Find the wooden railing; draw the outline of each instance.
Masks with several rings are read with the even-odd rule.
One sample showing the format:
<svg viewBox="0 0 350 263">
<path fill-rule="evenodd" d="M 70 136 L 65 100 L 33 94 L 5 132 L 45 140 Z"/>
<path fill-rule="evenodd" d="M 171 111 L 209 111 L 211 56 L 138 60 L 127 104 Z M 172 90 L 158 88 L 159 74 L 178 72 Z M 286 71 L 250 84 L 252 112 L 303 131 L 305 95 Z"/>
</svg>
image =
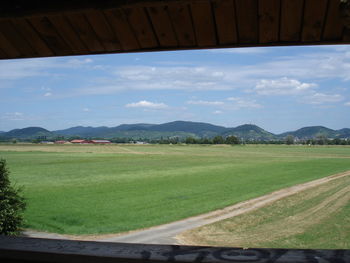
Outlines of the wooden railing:
<svg viewBox="0 0 350 263">
<path fill-rule="evenodd" d="M 114 243 L 83 241 L 44 239 L 17 237 L 10 237 L 0 236 L 0 262 L 62 262 L 66 263 L 75 262 L 114 262 L 133 263 L 156 262 L 192 262 L 215 263 L 240 262 L 283 263 L 302 263 L 306 262 L 317 263 L 324 263 L 328 262 L 341 263 L 350 263 L 350 250 L 321 250 L 299 249 L 255 249 L 251 248 L 247 249 L 226 247 L 182 246 L 174 245 L 157 245 Z"/>
</svg>

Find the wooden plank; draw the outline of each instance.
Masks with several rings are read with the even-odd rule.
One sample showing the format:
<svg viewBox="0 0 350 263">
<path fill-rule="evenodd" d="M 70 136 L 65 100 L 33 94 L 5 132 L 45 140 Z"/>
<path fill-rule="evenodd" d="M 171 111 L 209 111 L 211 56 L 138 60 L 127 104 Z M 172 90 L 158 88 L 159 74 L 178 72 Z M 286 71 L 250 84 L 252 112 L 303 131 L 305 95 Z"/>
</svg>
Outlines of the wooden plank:
<svg viewBox="0 0 350 263">
<path fill-rule="evenodd" d="M 151 262 L 166 263 L 170 262 L 183 263 L 195 263 L 202 262 L 206 263 L 251 262 L 260 262 L 289 263 L 293 262 L 304 263 L 331 263 L 329 262 L 345 263 L 350 262 L 350 250 L 342 249 L 331 250 L 319 249 L 276 249 L 254 248 L 221 247 L 199 246 L 171 245 L 139 244 L 85 241 L 35 238 L 17 237 L 6 236 L 0 235 L 0 258 L 1 262 L 53 262 L 60 263 L 83 262 L 89 263 L 93 262 L 106 263 L 114 262 L 121 263 L 144 263 Z"/>
<path fill-rule="evenodd" d="M 168 14 L 168 7 L 166 6 L 156 6 L 152 7 L 148 7 L 147 10 L 148 14 L 151 19 L 153 26 L 154 29 L 158 39 L 161 46 L 166 47 L 171 47 L 178 46 L 178 42 L 176 38 L 176 35 L 173 29 L 170 18 Z"/>
<path fill-rule="evenodd" d="M 17 18 L 19 19 L 12 19 L 12 22 L 15 27 L 20 34 L 29 42 L 31 46 L 39 56 L 53 56 L 54 52 L 47 46 L 46 42 L 42 40 L 40 36 L 38 34 L 26 20 L 27 19 L 21 18 Z"/>
<path fill-rule="evenodd" d="M 303 10 L 304 0 L 292 0 L 294 1 L 286 0 L 282 0 L 281 5 L 281 14 L 280 37 L 280 41 L 293 42 L 300 40 L 302 21 L 303 15 Z"/>
<path fill-rule="evenodd" d="M 64 15 L 58 14 L 59 15 L 54 15 L 48 16 L 49 21 L 55 26 L 55 28 L 59 29 L 60 34 L 64 40 L 70 47 L 74 54 L 85 54 L 89 53 L 89 49 L 86 46 L 81 40 L 70 24 L 68 20 Z"/>
<path fill-rule="evenodd" d="M 325 20 L 328 0 L 305 0 L 304 12 L 303 25 L 302 31 L 302 35 L 301 40 L 307 42 L 313 42 L 320 41 L 321 39 L 323 27 Z"/>
<path fill-rule="evenodd" d="M 106 51 L 117 51 L 121 49 L 121 47 L 118 39 L 111 28 L 104 15 L 101 11 L 97 10 L 91 10 L 84 13 L 88 21 L 92 27 Z"/>
<path fill-rule="evenodd" d="M 217 42 L 216 35 L 216 31 L 214 23 L 212 11 L 211 7 L 210 2 L 193 2 L 191 5 L 192 16 L 193 20 L 194 30 L 196 35 L 197 43 L 199 47 L 214 46 Z"/>
<path fill-rule="evenodd" d="M 340 1 L 338 1 L 330 0 L 328 5 L 327 12 L 326 21 L 324 26 L 324 30 L 322 39 L 325 40 L 341 40 L 342 36 L 343 28 L 344 28 L 340 12 Z"/>
<path fill-rule="evenodd" d="M 237 21 L 238 33 L 239 43 L 245 44 L 250 43 L 258 43 L 258 5 L 257 0 L 235 0 L 236 8 Z"/>
<path fill-rule="evenodd" d="M 279 38 L 280 13 L 280 0 L 260 0 L 259 3 L 259 43 L 274 43 L 278 42 Z"/>
<path fill-rule="evenodd" d="M 19 52 L 23 57 L 28 57 L 37 56 L 37 54 L 30 44 L 17 30 L 9 19 L 1 19 L 0 22 L 0 30 L 5 37 Z"/>
<path fill-rule="evenodd" d="M 235 13 L 235 7 L 232 0 L 215 0 L 213 3 L 213 7 L 215 18 L 216 27 L 218 36 L 219 43 L 224 45 L 229 44 L 237 43 L 237 29 Z"/>
<path fill-rule="evenodd" d="M 4 59 L 8 58 L 8 56 L 0 47 L 0 59 Z"/>
<path fill-rule="evenodd" d="M 144 9 L 139 7 L 134 7 L 136 8 L 130 8 L 124 9 L 125 13 L 133 31 L 135 34 L 139 44 L 140 44 L 141 48 L 154 48 L 159 46 L 158 42 L 152 28 L 152 26 L 150 22 Z"/>
<path fill-rule="evenodd" d="M 70 48 L 67 44 L 61 37 L 58 33 L 56 29 L 47 18 L 48 17 L 33 17 L 27 20 L 35 29 L 39 34 L 41 37 L 55 54 L 56 55 L 66 55 L 73 54 L 72 50 Z"/>
<path fill-rule="evenodd" d="M 73 14 L 66 14 L 66 16 L 69 22 L 78 36 L 91 52 L 98 53 L 105 51 L 105 50 L 91 26 L 88 22 L 85 16 L 81 13 L 75 13 Z"/>
<path fill-rule="evenodd" d="M 6 54 L 9 58 L 16 58 L 21 57 L 21 55 L 19 51 L 10 43 L 0 31 L 0 40 L 1 48 Z"/>
<path fill-rule="evenodd" d="M 115 34 L 118 38 L 120 42 L 121 46 L 123 50 L 135 50 L 140 48 L 140 47 L 136 38 L 136 37 L 131 28 L 123 11 L 124 10 L 118 9 L 114 9 L 112 10 L 105 10 L 104 13 L 106 17 L 106 18 Z"/>
<path fill-rule="evenodd" d="M 190 14 L 189 7 L 186 5 L 169 5 L 169 10 L 168 8 L 169 13 L 177 38 L 179 45 L 183 47 L 191 47 L 196 45 L 196 41 L 193 27 L 192 20 Z"/>
</svg>

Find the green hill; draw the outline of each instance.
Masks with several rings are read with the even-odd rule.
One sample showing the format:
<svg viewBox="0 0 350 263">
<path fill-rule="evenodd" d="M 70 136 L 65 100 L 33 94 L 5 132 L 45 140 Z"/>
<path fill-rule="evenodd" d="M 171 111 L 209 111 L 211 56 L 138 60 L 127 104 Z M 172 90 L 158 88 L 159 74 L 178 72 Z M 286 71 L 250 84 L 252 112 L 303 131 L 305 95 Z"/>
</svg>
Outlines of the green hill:
<svg viewBox="0 0 350 263">
<path fill-rule="evenodd" d="M 47 138 L 51 138 L 57 136 L 56 134 L 45 129 L 40 127 L 26 127 L 28 128 L 19 129 L 15 129 L 1 134 L 1 137 L 12 139 L 12 138 L 21 139 L 36 139 L 40 137 L 44 139 L 45 137 Z"/>
<path fill-rule="evenodd" d="M 278 135 L 283 138 L 289 135 L 291 135 L 300 139 L 309 139 L 316 138 L 320 136 L 322 136 L 328 138 L 335 138 L 337 133 L 336 131 L 322 126 L 309 126 L 311 127 L 306 127 L 299 129 L 295 131 L 288 132 Z"/>
<path fill-rule="evenodd" d="M 229 129 L 222 134 L 225 136 L 233 135 L 239 138 L 241 138 L 245 140 L 271 140 L 276 139 L 276 135 L 265 130 L 255 125 L 250 124 L 246 124 Z"/>
</svg>

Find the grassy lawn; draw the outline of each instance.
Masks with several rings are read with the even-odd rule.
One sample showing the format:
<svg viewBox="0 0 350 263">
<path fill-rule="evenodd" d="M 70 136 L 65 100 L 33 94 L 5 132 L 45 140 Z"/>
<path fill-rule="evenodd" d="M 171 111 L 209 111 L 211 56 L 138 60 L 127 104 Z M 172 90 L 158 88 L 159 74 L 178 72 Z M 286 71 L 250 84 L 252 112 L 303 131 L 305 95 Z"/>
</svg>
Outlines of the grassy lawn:
<svg viewBox="0 0 350 263">
<path fill-rule="evenodd" d="M 188 244 L 220 246 L 251 247 L 287 248 L 334 249 L 350 249 L 350 177 L 347 176 L 307 190 L 283 199 L 261 209 L 183 233 L 180 237 Z"/>
<path fill-rule="evenodd" d="M 78 145 L 0 145 L 0 158 L 5 158 L 11 171 L 11 178 L 18 185 L 23 185 L 28 204 L 25 216 L 28 228 L 60 233 L 75 234 L 115 233 L 157 225 L 217 209 L 285 187 L 323 177 L 350 169 L 350 147 L 313 147 L 291 146 L 207 146 L 195 145 L 191 146 L 163 145 L 110 145 L 102 146 Z"/>
</svg>

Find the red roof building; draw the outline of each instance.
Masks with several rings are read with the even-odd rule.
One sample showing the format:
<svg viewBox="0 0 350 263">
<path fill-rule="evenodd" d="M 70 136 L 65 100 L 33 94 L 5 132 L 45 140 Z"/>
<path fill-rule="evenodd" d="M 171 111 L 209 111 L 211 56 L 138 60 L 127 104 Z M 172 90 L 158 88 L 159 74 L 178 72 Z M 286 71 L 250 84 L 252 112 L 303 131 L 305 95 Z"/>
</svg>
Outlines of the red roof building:
<svg viewBox="0 0 350 263">
<path fill-rule="evenodd" d="M 75 139 L 75 140 L 70 141 L 71 143 L 76 144 L 87 144 L 91 142 L 87 140 L 78 139 Z"/>
</svg>

